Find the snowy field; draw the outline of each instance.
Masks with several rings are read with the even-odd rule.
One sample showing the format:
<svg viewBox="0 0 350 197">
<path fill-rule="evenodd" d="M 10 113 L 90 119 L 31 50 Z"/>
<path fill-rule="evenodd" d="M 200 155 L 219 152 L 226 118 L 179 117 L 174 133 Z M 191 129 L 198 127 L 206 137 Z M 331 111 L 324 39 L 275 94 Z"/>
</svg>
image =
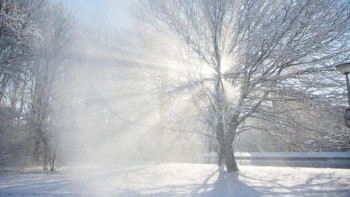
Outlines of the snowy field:
<svg viewBox="0 0 350 197">
<path fill-rule="evenodd" d="M 221 196 L 219 197 L 228 196 L 350 196 L 350 170 L 346 169 L 308 168 L 273 167 L 242 166 L 240 172 L 230 173 L 223 172 L 219 173 L 215 164 L 174 164 L 173 163 L 156 165 L 148 164 L 134 164 L 114 166 L 92 166 L 61 168 L 56 172 L 44 172 L 38 169 L 25 169 L 16 172 L 2 171 L 0 175 L 0 196 Z"/>
</svg>

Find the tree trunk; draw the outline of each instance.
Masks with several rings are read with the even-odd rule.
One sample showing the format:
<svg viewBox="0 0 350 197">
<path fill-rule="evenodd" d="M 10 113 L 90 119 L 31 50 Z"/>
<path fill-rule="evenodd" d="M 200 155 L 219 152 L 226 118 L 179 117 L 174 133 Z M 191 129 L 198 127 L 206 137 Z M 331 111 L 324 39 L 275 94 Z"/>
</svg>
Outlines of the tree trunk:
<svg viewBox="0 0 350 197">
<path fill-rule="evenodd" d="M 47 139 L 44 139 L 43 142 L 44 159 L 44 170 L 48 170 L 48 168 L 50 160 L 50 155 L 49 157 L 50 153 Z"/>
<path fill-rule="evenodd" d="M 219 144 L 218 153 L 218 165 L 220 168 L 223 164 L 224 160 L 224 148 L 223 144 Z"/>
<path fill-rule="evenodd" d="M 41 142 L 39 138 L 37 137 L 36 136 L 34 148 L 34 152 L 33 155 L 36 161 L 39 161 L 40 155 L 40 150 Z"/>
<path fill-rule="evenodd" d="M 235 158 L 234 153 L 232 142 L 231 140 L 227 140 L 224 145 L 225 147 L 225 152 L 224 150 L 225 158 L 225 163 L 227 171 L 227 172 L 238 171 L 239 171 Z"/>
<path fill-rule="evenodd" d="M 55 161 L 55 159 L 56 153 L 54 153 L 51 159 L 50 164 L 50 171 L 54 171 Z"/>
<path fill-rule="evenodd" d="M 219 124 L 217 129 L 217 139 L 219 148 L 218 149 L 218 166 L 220 169 L 225 161 L 226 168 L 228 172 L 237 171 L 239 170 L 235 159 L 233 147 L 234 132 L 233 132 L 229 135 L 224 135 L 223 128 Z M 232 128 L 231 132 L 233 130 Z"/>
<path fill-rule="evenodd" d="M 223 166 L 225 155 L 224 137 L 223 121 L 223 120 L 222 116 L 219 116 L 218 119 L 218 121 L 216 129 L 216 135 L 218 146 L 218 152 L 217 150 L 218 156 L 218 167 L 221 168 Z"/>
<path fill-rule="evenodd" d="M 47 153 L 45 152 L 43 160 L 44 164 L 43 162 L 43 170 L 46 170 L 44 171 L 48 170 L 48 159 L 49 161 Z"/>
<path fill-rule="evenodd" d="M 2 80 L 0 92 L 0 103 L 1 103 L 3 98 L 5 94 L 5 89 L 6 91 L 7 84 L 9 80 L 9 79 L 8 75 L 5 74 Z"/>
</svg>

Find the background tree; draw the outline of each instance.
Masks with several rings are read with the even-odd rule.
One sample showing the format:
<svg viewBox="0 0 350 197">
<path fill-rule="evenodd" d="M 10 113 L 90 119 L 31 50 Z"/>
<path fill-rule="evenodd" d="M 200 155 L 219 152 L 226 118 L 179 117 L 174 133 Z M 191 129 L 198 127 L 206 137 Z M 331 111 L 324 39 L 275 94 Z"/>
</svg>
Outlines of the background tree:
<svg viewBox="0 0 350 197">
<path fill-rule="evenodd" d="M 54 121 L 59 122 L 55 116 L 55 112 L 53 107 L 53 103 L 60 104 L 57 100 L 60 96 L 55 94 L 58 88 L 64 81 L 66 66 L 65 61 L 68 57 L 68 53 L 70 48 L 69 43 L 71 38 L 72 16 L 65 8 L 63 4 L 50 4 L 48 1 L 41 9 L 37 17 L 40 33 L 39 45 L 36 49 L 38 57 L 34 65 L 32 78 L 31 97 L 30 120 L 34 130 L 36 140 L 35 153 L 38 158 L 38 152 L 40 148 L 44 152 L 42 157 L 44 165 L 44 169 L 47 169 L 50 163 L 52 171 L 56 153 L 55 146 L 55 132 L 58 132 L 57 125 L 55 129 Z"/>
<path fill-rule="evenodd" d="M 34 6 L 40 6 L 41 1 L 24 1 L 2 0 L 0 3 L 0 23 L 1 27 L 0 46 L 1 61 L 0 72 L 1 85 L 0 102 L 2 102 L 4 96 L 6 96 L 6 89 L 11 82 L 13 82 L 15 91 L 18 90 L 19 80 L 23 79 L 24 75 L 28 68 L 25 64 L 34 57 L 31 52 L 31 46 L 32 42 L 36 36 L 35 22 L 33 18 Z"/>
<path fill-rule="evenodd" d="M 13 157 L 28 157 L 29 150 L 33 150 L 35 157 L 43 163 L 44 169 L 47 169 L 50 162 L 52 171 L 54 168 L 53 163 L 55 156 L 55 136 L 58 131 L 54 124 L 58 117 L 54 112 L 55 110 L 54 105 L 59 105 L 60 96 L 55 93 L 64 81 L 66 69 L 65 61 L 69 53 L 70 48 L 73 19 L 72 15 L 67 10 L 62 3 L 54 3 L 44 0 L 2 0 L 0 4 L 0 77 L 1 87 L 0 102 L 1 114 L 8 123 L 0 125 L 3 130 L 8 143 L 18 144 L 18 148 L 12 148 L 26 153 L 21 156 L 17 155 Z M 33 145 L 32 131 L 35 137 Z"/>
</svg>

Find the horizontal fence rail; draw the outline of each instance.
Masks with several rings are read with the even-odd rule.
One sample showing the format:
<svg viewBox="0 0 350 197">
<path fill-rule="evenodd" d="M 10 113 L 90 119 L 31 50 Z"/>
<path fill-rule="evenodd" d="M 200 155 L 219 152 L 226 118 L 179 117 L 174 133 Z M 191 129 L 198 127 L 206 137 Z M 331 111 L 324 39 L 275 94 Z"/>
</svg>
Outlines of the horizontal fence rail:
<svg viewBox="0 0 350 197">
<path fill-rule="evenodd" d="M 285 152 L 251 153 L 241 153 L 237 152 L 239 153 L 234 153 L 238 164 L 243 165 L 266 166 L 280 166 L 303 167 L 313 167 L 336 168 L 350 168 L 350 152 L 321 152 L 307 153 Z M 217 154 L 212 152 L 201 155 L 204 163 L 217 163 Z"/>
</svg>

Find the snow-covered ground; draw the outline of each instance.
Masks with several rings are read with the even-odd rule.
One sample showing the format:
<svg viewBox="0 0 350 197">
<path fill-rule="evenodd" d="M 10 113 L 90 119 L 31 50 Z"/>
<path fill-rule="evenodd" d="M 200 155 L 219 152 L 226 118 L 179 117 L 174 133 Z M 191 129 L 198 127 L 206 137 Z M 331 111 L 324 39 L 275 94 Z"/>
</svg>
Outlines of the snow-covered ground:
<svg viewBox="0 0 350 197">
<path fill-rule="evenodd" d="M 44 172 L 38 169 L 25 169 L 21 171 L 13 172 L 6 172 L 2 171 L 0 175 L 0 196 L 218 196 L 222 197 L 227 196 L 343 196 L 350 196 L 350 170 L 346 169 L 308 168 L 274 167 L 240 166 L 241 171 L 233 173 L 219 172 L 216 165 L 212 164 L 181 164 L 170 163 L 161 165 L 143 164 L 135 164 L 112 166 L 90 166 L 62 168 L 55 172 Z"/>
</svg>

